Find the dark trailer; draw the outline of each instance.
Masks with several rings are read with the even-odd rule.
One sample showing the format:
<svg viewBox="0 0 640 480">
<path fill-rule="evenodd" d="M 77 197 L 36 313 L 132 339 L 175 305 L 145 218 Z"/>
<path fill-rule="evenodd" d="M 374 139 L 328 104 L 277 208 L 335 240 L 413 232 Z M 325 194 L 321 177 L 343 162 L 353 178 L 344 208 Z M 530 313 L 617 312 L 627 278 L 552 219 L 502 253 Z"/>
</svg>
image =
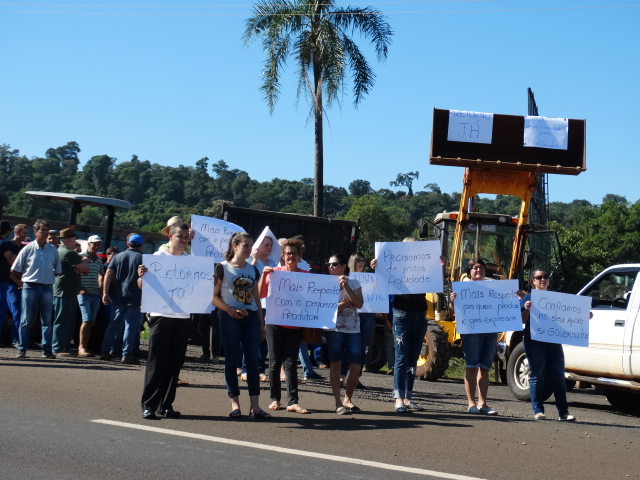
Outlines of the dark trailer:
<svg viewBox="0 0 640 480">
<path fill-rule="evenodd" d="M 104 252 L 110 245 L 113 232 L 113 228 L 116 208 L 125 209 L 130 209 L 132 205 L 128 201 L 96 196 L 49 192 L 27 191 L 26 194 L 36 197 L 41 197 L 47 200 L 57 200 L 72 203 L 68 222 L 70 228 L 75 228 L 77 214 L 82 211 L 83 206 L 96 206 L 106 208 L 108 213 L 105 234 L 105 240 L 102 248 Z"/>
</svg>

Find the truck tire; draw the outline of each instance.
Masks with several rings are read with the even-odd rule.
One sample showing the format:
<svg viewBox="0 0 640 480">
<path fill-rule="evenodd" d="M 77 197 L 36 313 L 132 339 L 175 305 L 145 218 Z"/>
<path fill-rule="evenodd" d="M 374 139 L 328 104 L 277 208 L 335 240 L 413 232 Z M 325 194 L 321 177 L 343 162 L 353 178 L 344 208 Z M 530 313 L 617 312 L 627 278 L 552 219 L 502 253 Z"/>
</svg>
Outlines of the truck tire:
<svg viewBox="0 0 640 480">
<path fill-rule="evenodd" d="M 523 342 L 520 342 L 512 351 L 507 364 L 506 375 L 507 384 L 515 398 L 521 401 L 530 401 L 529 377 L 530 369 L 526 355 Z M 546 401 L 553 393 L 553 388 L 551 382 L 545 378 L 543 389 L 543 396 L 542 401 Z"/>
<path fill-rule="evenodd" d="M 421 380 L 436 381 L 443 376 L 448 367 L 450 356 L 450 344 L 449 346 L 447 335 L 439 324 L 433 321 L 429 321 L 421 353 L 418 361 L 416 374 Z"/>
<path fill-rule="evenodd" d="M 632 392 L 617 389 L 607 388 L 604 391 L 607 399 L 612 406 L 617 410 L 629 412 L 636 412 L 640 411 L 640 394 Z"/>
</svg>

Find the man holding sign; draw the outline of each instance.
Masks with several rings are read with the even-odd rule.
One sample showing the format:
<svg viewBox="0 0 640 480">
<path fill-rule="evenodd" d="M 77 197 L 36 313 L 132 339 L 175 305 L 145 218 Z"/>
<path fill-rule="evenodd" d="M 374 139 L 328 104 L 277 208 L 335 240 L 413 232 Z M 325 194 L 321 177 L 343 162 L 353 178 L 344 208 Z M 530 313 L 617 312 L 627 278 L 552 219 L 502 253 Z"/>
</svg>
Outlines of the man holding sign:
<svg viewBox="0 0 640 480">
<path fill-rule="evenodd" d="M 178 417 L 181 413 L 173 409 L 173 402 L 175 398 L 179 372 L 184 362 L 188 339 L 190 320 L 190 313 L 171 313 L 167 312 L 157 313 L 151 312 L 149 320 L 150 333 L 149 338 L 149 352 L 145 372 L 144 386 L 141 403 L 142 409 L 142 418 L 152 420 L 157 418 L 157 414 L 170 418 Z M 190 240 L 189 225 L 181 222 L 170 224 L 168 232 L 169 240 L 169 249 L 159 249 L 154 255 L 189 256 L 185 251 Z M 146 265 L 139 265 L 138 270 L 138 285 L 143 288 L 143 277 L 147 271 Z"/>
<path fill-rule="evenodd" d="M 564 354 L 562 344 L 534 339 L 536 331 L 541 331 L 541 327 L 533 328 L 539 319 L 533 317 L 532 311 L 536 310 L 535 317 L 540 317 L 540 301 L 536 302 L 536 306 L 532 308 L 533 304 L 532 299 L 534 291 L 547 291 L 549 284 L 549 272 L 543 269 L 537 269 L 531 272 L 530 282 L 533 290 L 523 298 L 522 320 L 525 325 L 523 340 L 530 368 L 529 380 L 531 400 L 535 420 L 542 420 L 547 419 L 544 410 L 544 401 L 543 388 L 545 381 L 545 375 L 549 378 L 553 391 L 560 421 L 575 421 L 575 417 L 569 414 L 566 390 Z M 586 298 L 586 312 L 576 312 L 584 314 L 589 311 L 590 299 Z M 571 317 L 581 317 L 577 313 Z M 588 333 L 588 315 L 586 321 Z"/>
</svg>

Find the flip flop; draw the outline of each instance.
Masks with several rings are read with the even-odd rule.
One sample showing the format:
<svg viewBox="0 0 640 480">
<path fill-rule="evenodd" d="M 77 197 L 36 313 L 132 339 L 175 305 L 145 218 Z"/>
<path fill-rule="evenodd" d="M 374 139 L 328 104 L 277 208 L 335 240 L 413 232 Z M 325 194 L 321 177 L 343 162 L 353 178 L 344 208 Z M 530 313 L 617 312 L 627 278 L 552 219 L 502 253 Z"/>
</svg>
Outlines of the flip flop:
<svg viewBox="0 0 640 480">
<path fill-rule="evenodd" d="M 397 405 L 395 408 L 396 412 L 399 413 L 406 413 L 408 412 L 408 408 L 403 404 L 401 405 Z"/>
<path fill-rule="evenodd" d="M 242 415 L 240 409 L 235 409 L 229 413 L 229 417 L 231 418 L 238 419 L 242 417 Z"/>
<path fill-rule="evenodd" d="M 261 410 L 257 412 L 250 411 L 249 416 L 250 418 L 263 419 L 269 419 L 273 417 L 268 413 L 262 410 Z"/>
<path fill-rule="evenodd" d="M 360 412 L 361 410 L 361 409 L 352 403 L 350 405 L 348 404 L 344 404 L 344 405 L 349 411 L 354 412 Z"/>
<path fill-rule="evenodd" d="M 335 411 L 336 414 L 340 415 L 344 415 L 348 413 L 349 413 L 349 411 L 346 407 L 342 406 L 340 407 L 338 407 Z"/>
</svg>

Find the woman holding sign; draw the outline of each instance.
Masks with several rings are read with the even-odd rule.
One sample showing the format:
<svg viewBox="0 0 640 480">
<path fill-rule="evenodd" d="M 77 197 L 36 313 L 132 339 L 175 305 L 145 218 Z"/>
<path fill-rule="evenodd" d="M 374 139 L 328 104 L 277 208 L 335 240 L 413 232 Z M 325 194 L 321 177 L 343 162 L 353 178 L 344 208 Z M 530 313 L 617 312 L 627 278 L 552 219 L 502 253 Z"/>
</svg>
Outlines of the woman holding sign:
<svg viewBox="0 0 640 480">
<path fill-rule="evenodd" d="M 281 407 L 281 392 L 280 369 L 284 365 L 287 390 L 287 412 L 306 414 L 310 412 L 298 405 L 298 392 L 297 361 L 302 328 L 269 324 L 266 329 L 269 354 L 269 375 L 271 403 L 269 409 L 278 411 Z M 282 260 L 285 266 L 279 267 L 265 266 L 260 281 L 259 291 L 262 297 L 266 297 L 270 280 L 270 275 L 273 270 L 308 273 L 308 271 L 299 269 L 298 265 L 302 251 L 302 244 L 296 239 L 286 239 L 282 245 Z"/>
<path fill-rule="evenodd" d="M 229 415 L 232 419 L 242 417 L 239 402 L 239 389 L 236 368 L 243 350 L 246 358 L 248 387 L 250 399 L 250 417 L 265 419 L 271 418 L 270 414 L 261 409 L 258 402 L 260 390 L 258 364 L 258 352 L 259 342 L 265 337 L 264 322 L 259 304 L 259 296 L 258 283 L 260 275 L 256 267 L 247 262 L 253 243 L 252 237 L 247 232 L 237 232 L 231 236 L 228 249 L 225 254 L 225 260 L 216 266 L 213 303 L 218 310 L 220 322 L 220 333 L 225 351 L 225 379 L 232 410 Z"/>
<path fill-rule="evenodd" d="M 552 385 L 557 409 L 560 421 L 575 421 L 575 416 L 568 414 L 568 407 L 564 366 L 564 352 L 561 344 L 538 341 L 531 338 L 530 326 L 531 294 L 529 293 L 522 300 L 523 307 L 522 312 L 522 318 L 525 325 L 523 341 L 530 368 L 529 378 L 531 401 L 535 420 L 542 420 L 546 419 L 544 412 L 544 398 L 543 389 L 546 375 Z M 531 272 L 530 281 L 532 289 L 547 290 L 549 286 L 549 272 L 543 269 L 536 269 Z"/>
<path fill-rule="evenodd" d="M 488 392 L 489 376 L 496 350 L 497 333 L 477 333 L 475 334 L 462 334 L 462 348 L 466 367 L 464 380 L 465 390 L 468 400 L 468 412 L 474 414 L 497 415 L 497 411 L 487 405 L 486 401 Z M 489 280 L 486 276 L 486 264 L 481 258 L 472 258 L 466 268 L 466 273 L 470 281 L 480 281 Z M 452 311 L 456 295 L 453 291 L 450 296 L 450 307 Z M 479 395 L 476 404 L 476 390 Z"/>
<path fill-rule="evenodd" d="M 359 410 L 351 400 L 360 376 L 361 363 L 361 351 L 360 322 L 357 309 L 362 308 L 364 302 L 360 284 L 357 280 L 348 278 L 349 270 L 346 259 L 343 255 L 338 254 L 332 256 L 327 264 L 330 275 L 336 275 L 340 277 L 340 290 L 335 330 L 326 330 L 326 337 L 330 367 L 330 382 L 335 401 L 336 408 L 335 412 L 340 415 Z M 349 364 L 349 370 L 344 401 L 340 400 L 340 373 L 343 356 L 345 362 Z"/>
</svg>

